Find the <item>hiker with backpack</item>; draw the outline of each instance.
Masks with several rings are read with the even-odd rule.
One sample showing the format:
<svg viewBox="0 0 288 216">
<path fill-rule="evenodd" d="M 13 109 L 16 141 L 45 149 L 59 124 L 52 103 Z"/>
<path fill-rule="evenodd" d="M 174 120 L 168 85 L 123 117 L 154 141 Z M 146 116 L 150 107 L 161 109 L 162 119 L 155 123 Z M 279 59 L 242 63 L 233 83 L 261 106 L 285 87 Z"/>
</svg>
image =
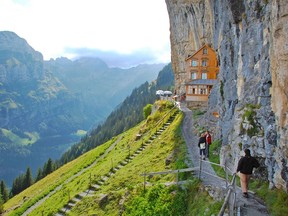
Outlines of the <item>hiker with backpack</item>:
<svg viewBox="0 0 288 216">
<path fill-rule="evenodd" d="M 240 179 L 241 187 L 243 194 L 244 197 L 248 198 L 248 190 L 249 180 L 253 170 L 253 168 L 258 168 L 260 165 L 256 158 L 252 157 L 249 149 L 245 149 L 244 152 L 245 152 L 245 156 L 240 158 L 237 168 L 236 173 L 240 172 Z"/>
<path fill-rule="evenodd" d="M 206 140 L 206 152 L 205 150 L 206 154 L 207 159 L 209 156 L 209 148 L 212 142 L 212 138 L 211 135 L 208 130 L 207 130 L 205 134 Z"/>
<path fill-rule="evenodd" d="M 206 138 L 205 133 L 202 133 L 200 139 L 199 137 L 198 146 L 200 150 L 200 158 L 204 160 L 205 160 L 206 150 L 205 152 L 206 146 Z"/>
</svg>

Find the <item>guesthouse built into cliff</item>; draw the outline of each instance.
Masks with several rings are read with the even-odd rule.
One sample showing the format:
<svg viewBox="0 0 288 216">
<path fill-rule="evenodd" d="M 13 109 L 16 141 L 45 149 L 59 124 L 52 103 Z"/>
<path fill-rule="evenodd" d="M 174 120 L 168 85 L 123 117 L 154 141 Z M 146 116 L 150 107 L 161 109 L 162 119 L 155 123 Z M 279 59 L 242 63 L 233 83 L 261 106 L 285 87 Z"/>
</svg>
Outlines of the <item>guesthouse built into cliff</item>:
<svg viewBox="0 0 288 216">
<path fill-rule="evenodd" d="M 187 80 L 186 85 L 186 102 L 204 102 L 208 101 L 208 97 L 213 86 L 216 82 L 219 70 L 217 58 L 216 53 L 211 47 L 207 45 L 203 45 L 202 47 L 191 56 L 185 59 L 186 65 L 186 75 Z"/>
</svg>

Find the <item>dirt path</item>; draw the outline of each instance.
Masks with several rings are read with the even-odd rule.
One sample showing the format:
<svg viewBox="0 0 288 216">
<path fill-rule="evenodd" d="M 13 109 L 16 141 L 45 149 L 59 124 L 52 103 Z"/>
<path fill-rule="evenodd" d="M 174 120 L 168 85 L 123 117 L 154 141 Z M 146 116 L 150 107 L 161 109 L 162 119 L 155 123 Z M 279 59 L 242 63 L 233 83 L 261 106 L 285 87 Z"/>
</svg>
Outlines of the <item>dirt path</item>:
<svg viewBox="0 0 288 216">
<path fill-rule="evenodd" d="M 199 166 L 199 159 L 198 136 L 192 132 L 193 130 L 193 126 L 192 111 L 185 106 L 185 104 L 181 104 L 181 109 L 185 115 L 182 126 L 182 132 L 187 145 L 189 158 L 191 161 L 191 166 Z M 267 208 L 263 202 L 263 201 L 258 198 L 250 193 L 248 198 L 243 198 L 241 189 L 237 186 L 236 197 L 236 203 L 237 211 L 241 213 L 237 215 L 254 216 L 268 216 L 269 214 Z M 204 171 L 212 175 L 201 172 L 201 179 L 204 185 L 210 188 L 209 194 L 217 192 L 224 194 L 227 192 L 225 180 L 218 178 L 215 173 L 210 163 L 207 163 L 207 158 L 206 161 L 203 161 L 202 166 Z M 198 175 L 197 171 L 196 173 L 197 177 Z"/>
</svg>

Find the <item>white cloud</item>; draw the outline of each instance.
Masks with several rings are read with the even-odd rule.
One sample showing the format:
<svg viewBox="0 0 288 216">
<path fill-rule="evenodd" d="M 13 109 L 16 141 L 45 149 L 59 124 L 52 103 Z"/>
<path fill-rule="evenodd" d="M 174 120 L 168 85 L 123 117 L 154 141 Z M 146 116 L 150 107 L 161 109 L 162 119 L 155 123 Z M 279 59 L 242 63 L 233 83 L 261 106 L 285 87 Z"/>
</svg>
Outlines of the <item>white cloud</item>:
<svg viewBox="0 0 288 216">
<path fill-rule="evenodd" d="M 169 28 L 169 23 L 167 10 L 165 0 L 25 0 L 0 0 L 0 30 L 6 30 L 13 31 L 21 37 L 25 38 L 32 47 L 42 53 L 45 59 L 54 58 L 62 56 L 72 57 L 78 54 L 64 52 L 72 47 L 74 50 L 84 48 L 128 54 L 142 50 L 150 50 L 156 54 L 156 60 L 166 62 L 170 61 Z"/>
</svg>

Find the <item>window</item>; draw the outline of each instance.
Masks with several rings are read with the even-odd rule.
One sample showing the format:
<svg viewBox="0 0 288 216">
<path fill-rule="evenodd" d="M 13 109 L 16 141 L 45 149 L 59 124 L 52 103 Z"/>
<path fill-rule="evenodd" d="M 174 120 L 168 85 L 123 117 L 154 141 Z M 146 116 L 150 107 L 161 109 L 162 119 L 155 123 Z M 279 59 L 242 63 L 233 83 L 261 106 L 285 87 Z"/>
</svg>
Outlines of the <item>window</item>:
<svg viewBox="0 0 288 216">
<path fill-rule="evenodd" d="M 196 60 L 192 60 L 191 62 L 191 66 L 195 67 L 198 66 L 198 61 Z"/>
<path fill-rule="evenodd" d="M 188 86 L 188 94 L 192 94 L 192 86 Z"/>
<path fill-rule="evenodd" d="M 206 48 L 203 49 L 203 54 L 206 55 L 208 54 L 208 49 Z"/>
<path fill-rule="evenodd" d="M 188 94 L 196 94 L 196 86 L 188 86 Z"/>
<path fill-rule="evenodd" d="M 191 74 L 191 79 L 193 80 L 197 79 L 197 73 L 193 71 Z"/>
<path fill-rule="evenodd" d="M 204 67 L 208 66 L 208 60 L 207 59 L 203 59 L 202 62 L 202 66 Z"/>
<path fill-rule="evenodd" d="M 199 85 L 199 94 L 203 95 L 207 95 L 207 90 L 206 86 L 202 85 Z"/>
<path fill-rule="evenodd" d="M 192 92 L 194 94 L 196 94 L 196 87 L 193 87 Z"/>
<path fill-rule="evenodd" d="M 202 79 L 207 79 L 207 72 L 206 71 L 202 71 L 201 78 Z"/>
</svg>

